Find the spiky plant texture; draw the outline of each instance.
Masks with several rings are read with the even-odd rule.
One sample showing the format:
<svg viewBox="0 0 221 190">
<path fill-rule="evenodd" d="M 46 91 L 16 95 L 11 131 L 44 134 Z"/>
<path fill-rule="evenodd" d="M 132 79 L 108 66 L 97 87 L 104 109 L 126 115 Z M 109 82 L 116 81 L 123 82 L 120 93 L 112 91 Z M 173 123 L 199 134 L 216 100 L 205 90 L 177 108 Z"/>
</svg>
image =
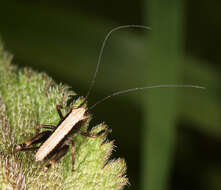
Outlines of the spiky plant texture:
<svg viewBox="0 0 221 190">
<path fill-rule="evenodd" d="M 73 135 L 75 142 L 76 151 L 75 158 L 74 172 L 72 172 L 71 155 L 70 151 L 56 164 L 45 174 L 42 170 L 43 166 L 48 162 L 46 161 L 40 163 L 35 161 L 34 156 L 34 152 L 16 152 L 15 149 L 16 144 L 22 143 L 35 135 L 34 126 L 42 124 L 47 124 L 56 125 L 59 121 L 59 117 L 55 108 L 57 104 L 64 105 L 63 115 L 67 113 L 71 106 L 79 104 L 82 100 L 82 97 L 68 106 L 65 104 L 76 94 L 63 84 L 55 84 L 50 77 L 43 73 L 39 73 L 27 68 L 20 69 L 11 64 L 11 57 L 9 53 L 4 52 L 2 44 L 0 42 L 0 189 L 6 190 L 42 190 L 44 189 L 51 190 L 57 189 L 62 190 L 120 190 L 129 182 L 125 175 L 126 169 L 126 165 L 124 159 L 108 160 L 114 145 L 113 142 L 106 139 L 106 133 L 97 138 L 90 138 L 84 137 L 78 134 Z M 106 124 L 100 124 L 93 128 L 91 132 L 98 132 L 106 128 Z M 87 126 L 84 127 L 84 131 L 87 127 Z"/>
</svg>

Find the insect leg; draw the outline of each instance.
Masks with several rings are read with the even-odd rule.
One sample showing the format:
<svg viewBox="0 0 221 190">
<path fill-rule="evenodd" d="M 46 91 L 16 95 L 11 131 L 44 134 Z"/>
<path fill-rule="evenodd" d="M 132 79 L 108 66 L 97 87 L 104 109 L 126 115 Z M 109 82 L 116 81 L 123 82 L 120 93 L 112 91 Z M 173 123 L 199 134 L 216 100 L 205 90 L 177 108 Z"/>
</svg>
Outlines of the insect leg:
<svg viewBox="0 0 221 190">
<path fill-rule="evenodd" d="M 39 125 L 35 127 L 36 133 L 37 134 L 39 134 L 39 130 L 42 128 L 49 129 L 55 129 L 56 127 L 57 126 L 47 125 Z"/>
<path fill-rule="evenodd" d="M 74 156 L 75 152 L 75 146 L 74 141 L 71 136 L 70 138 L 69 136 L 68 141 L 71 142 L 72 146 L 72 171 L 74 171 L 74 164 L 75 160 Z"/>
<path fill-rule="evenodd" d="M 56 108 L 59 115 L 61 119 L 64 119 L 64 117 L 61 111 L 62 106 L 61 105 L 57 105 Z"/>
<path fill-rule="evenodd" d="M 39 143 L 44 141 L 50 136 L 52 132 L 50 131 L 45 131 L 43 132 L 39 134 L 38 134 L 30 140 L 29 140 L 26 142 L 22 144 L 17 145 L 16 148 L 17 151 L 22 151 L 26 149 L 27 150 L 26 146 L 27 147 L 29 147 L 31 145 Z"/>
<path fill-rule="evenodd" d="M 88 137 L 95 138 L 101 135 L 106 132 L 111 132 L 111 130 L 109 129 L 105 129 L 95 134 L 93 134 L 87 131 L 85 132 L 86 131 L 81 131 L 80 129 L 82 125 L 86 122 L 87 122 L 88 118 L 84 118 L 86 119 L 82 120 L 79 126 L 80 127 L 73 128 L 76 129 L 76 133 L 78 133 L 82 135 L 83 136 Z"/>
<path fill-rule="evenodd" d="M 31 151 L 36 150 L 40 148 L 40 146 L 36 147 L 26 147 L 28 148 L 25 147 L 20 150 L 17 151 Z M 16 147 L 16 151 L 17 149 L 17 148 L 19 145 Z"/>
<path fill-rule="evenodd" d="M 88 132 L 80 131 L 79 132 L 82 136 L 94 138 L 98 137 L 104 133 L 107 132 L 111 132 L 111 130 L 107 129 L 105 129 L 101 131 L 96 134 L 92 134 Z"/>
<path fill-rule="evenodd" d="M 47 172 L 50 167 L 52 166 L 61 158 L 67 153 L 69 146 L 65 144 L 66 145 L 63 145 L 59 150 L 58 148 L 58 152 L 52 160 L 47 164 L 43 170 L 45 172 Z"/>
</svg>

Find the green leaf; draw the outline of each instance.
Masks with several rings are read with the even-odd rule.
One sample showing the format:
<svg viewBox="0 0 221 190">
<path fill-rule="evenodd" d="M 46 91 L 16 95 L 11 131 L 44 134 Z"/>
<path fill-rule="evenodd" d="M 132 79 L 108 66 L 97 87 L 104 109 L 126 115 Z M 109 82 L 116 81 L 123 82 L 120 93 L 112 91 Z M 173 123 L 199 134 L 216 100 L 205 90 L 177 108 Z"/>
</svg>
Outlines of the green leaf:
<svg viewBox="0 0 221 190">
<path fill-rule="evenodd" d="M 11 64 L 11 55 L 3 51 L 3 47 L 0 43 L 0 123 L 0 189 L 58 189 L 67 190 L 71 189 L 86 190 L 92 189 L 101 190 L 105 189 L 110 190 L 121 189 L 129 182 L 125 175 L 126 169 L 126 165 L 124 159 L 108 160 L 114 146 L 112 141 L 108 141 L 105 133 L 96 138 L 92 138 L 84 137 L 78 134 L 72 135 L 75 142 L 75 162 L 74 167 L 75 171 L 72 171 L 71 154 L 70 149 L 67 154 L 46 173 L 42 169 L 49 160 L 37 163 L 34 158 L 34 152 L 15 152 L 15 146 L 28 140 L 35 135 L 35 126 L 40 124 L 57 125 L 60 119 L 55 107 L 59 104 L 64 107 L 63 114 L 66 114 L 70 109 L 70 107 L 78 105 L 84 100 L 82 97 L 68 105 L 67 104 L 75 94 L 68 86 L 61 84 L 57 84 L 48 76 L 44 73 L 38 73 L 28 68 L 19 69 L 15 66 Z M 91 129 L 91 133 L 96 133 L 108 127 L 102 123 Z M 88 122 L 86 126 L 82 127 L 84 131 L 87 128 Z"/>
</svg>

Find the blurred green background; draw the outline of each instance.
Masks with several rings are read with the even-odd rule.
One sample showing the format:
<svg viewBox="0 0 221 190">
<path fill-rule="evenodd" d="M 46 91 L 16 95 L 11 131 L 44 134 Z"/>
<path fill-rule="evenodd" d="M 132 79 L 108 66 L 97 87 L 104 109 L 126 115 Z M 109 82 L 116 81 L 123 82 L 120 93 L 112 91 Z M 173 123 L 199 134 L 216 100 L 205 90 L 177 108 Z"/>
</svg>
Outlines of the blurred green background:
<svg viewBox="0 0 221 190">
<path fill-rule="evenodd" d="M 113 98 L 98 106 L 93 111 L 93 117 L 92 126 L 101 122 L 105 121 L 113 131 L 110 137 L 115 139 L 116 148 L 111 158 L 125 157 L 128 167 L 127 174 L 131 183 L 124 189 L 143 190 L 184 190 L 188 189 L 213 190 L 221 190 L 221 98 L 219 64 L 221 60 L 221 1 L 210 0 L 192 1 L 163 0 L 135 1 L 118 0 L 109 1 L 93 0 L 95 1 L 47 0 L 16 0 L 0 0 L 0 34 L 6 49 L 14 55 L 14 62 L 18 65 L 31 67 L 39 71 L 46 72 L 57 81 L 70 85 L 78 94 L 85 95 L 96 66 L 99 52 L 103 40 L 108 31 L 114 27 L 126 24 L 144 24 L 152 27 L 152 31 L 128 29 L 114 33 L 108 42 L 104 52 L 102 63 L 95 86 L 89 99 L 89 106 L 106 95 L 119 90 L 149 85 L 164 84 L 192 84 L 206 86 L 206 90 L 193 89 L 171 88 L 154 89 L 132 93 Z"/>
</svg>

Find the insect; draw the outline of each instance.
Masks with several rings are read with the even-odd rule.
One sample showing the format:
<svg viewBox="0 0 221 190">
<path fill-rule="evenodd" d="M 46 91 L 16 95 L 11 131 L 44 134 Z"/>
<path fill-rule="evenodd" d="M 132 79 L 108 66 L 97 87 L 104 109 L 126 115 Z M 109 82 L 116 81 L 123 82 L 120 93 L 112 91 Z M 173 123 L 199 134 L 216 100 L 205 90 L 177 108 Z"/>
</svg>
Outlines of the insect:
<svg viewBox="0 0 221 190">
<path fill-rule="evenodd" d="M 100 52 L 95 72 L 90 85 L 86 96 L 83 102 L 76 108 L 72 107 L 68 114 L 64 117 L 61 111 L 62 106 L 58 105 L 56 107 L 58 113 L 61 119 L 57 126 L 47 125 L 39 125 L 35 127 L 36 132 L 36 136 L 22 144 L 16 145 L 16 151 L 36 150 L 35 159 L 37 161 L 42 161 L 48 158 L 53 157 L 49 162 L 43 169 L 45 172 L 67 153 L 70 143 L 72 147 L 72 170 L 74 170 L 74 160 L 75 150 L 74 141 L 72 137 L 73 134 L 78 133 L 83 136 L 88 137 L 95 138 L 108 131 L 109 130 L 104 130 L 96 134 L 92 134 L 87 131 L 85 132 L 80 129 L 89 118 L 89 111 L 102 102 L 114 96 L 134 91 L 148 89 L 152 88 L 173 87 L 201 88 L 204 88 L 200 86 L 188 85 L 174 85 L 172 84 L 168 85 L 164 85 L 148 86 L 139 88 L 135 88 L 119 91 L 105 97 L 91 106 L 87 109 L 83 106 L 87 100 L 94 85 L 101 61 L 105 45 L 111 34 L 115 31 L 126 28 L 137 28 L 150 29 L 149 27 L 140 25 L 123 25 L 125 26 L 120 26 L 113 29 L 107 34 L 103 42 Z M 42 132 L 38 132 L 43 128 L 48 130 Z M 40 143 L 40 146 L 32 147 L 30 145 L 35 145 Z"/>
</svg>

